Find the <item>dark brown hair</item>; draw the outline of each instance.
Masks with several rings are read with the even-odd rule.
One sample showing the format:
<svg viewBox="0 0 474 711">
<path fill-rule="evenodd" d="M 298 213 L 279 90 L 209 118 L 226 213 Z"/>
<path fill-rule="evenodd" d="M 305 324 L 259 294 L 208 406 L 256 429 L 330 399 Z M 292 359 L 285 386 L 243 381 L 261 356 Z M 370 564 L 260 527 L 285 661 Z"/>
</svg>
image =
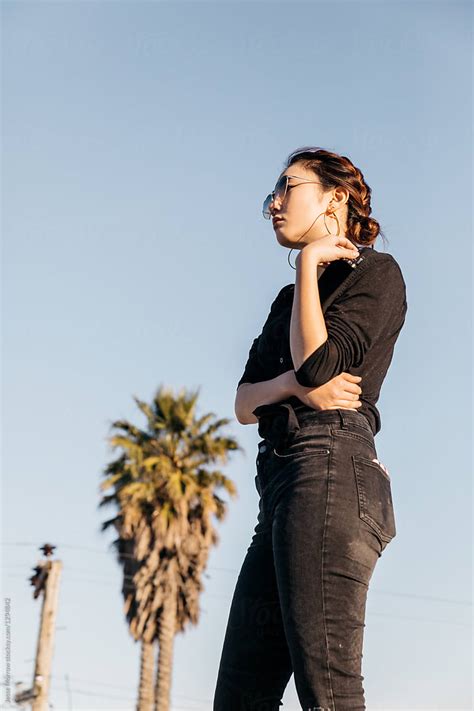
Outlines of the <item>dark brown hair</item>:
<svg viewBox="0 0 474 711">
<path fill-rule="evenodd" d="M 341 185 L 349 191 L 346 236 L 358 244 L 366 246 L 372 246 L 379 233 L 385 241 L 385 236 L 378 222 L 370 216 L 371 210 L 371 187 L 365 182 L 362 172 L 345 156 L 316 147 L 306 146 L 291 153 L 287 159 L 284 170 L 288 168 L 295 163 L 301 163 L 304 167 L 313 171 L 322 183 L 321 189 L 326 191 Z"/>
</svg>

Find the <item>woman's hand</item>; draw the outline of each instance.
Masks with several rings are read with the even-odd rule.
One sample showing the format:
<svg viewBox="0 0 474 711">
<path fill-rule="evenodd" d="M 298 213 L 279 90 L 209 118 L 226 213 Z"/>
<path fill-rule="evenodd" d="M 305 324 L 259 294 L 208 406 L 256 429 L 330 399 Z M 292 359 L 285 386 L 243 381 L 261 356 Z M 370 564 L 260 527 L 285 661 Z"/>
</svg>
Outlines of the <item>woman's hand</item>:
<svg viewBox="0 0 474 711">
<path fill-rule="evenodd" d="M 326 265 L 333 261 L 340 259 L 355 259 L 359 254 L 358 250 L 348 238 L 342 236 L 330 235 L 326 235 L 308 244 L 302 248 L 296 258 L 296 264 L 299 259 L 313 259 L 317 265 Z"/>
<path fill-rule="evenodd" d="M 361 376 L 356 376 L 349 373 L 343 372 L 336 376 L 326 383 L 316 388 L 302 386 L 296 379 L 292 370 L 293 376 L 292 391 L 295 396 L 305 404 L 310 407 L 317 410 L 338 409 L 358 409 L 362 404 L 358 397 L 362 392 L 361 387 L 357 383 L 361 381 Z"/>
</svg>

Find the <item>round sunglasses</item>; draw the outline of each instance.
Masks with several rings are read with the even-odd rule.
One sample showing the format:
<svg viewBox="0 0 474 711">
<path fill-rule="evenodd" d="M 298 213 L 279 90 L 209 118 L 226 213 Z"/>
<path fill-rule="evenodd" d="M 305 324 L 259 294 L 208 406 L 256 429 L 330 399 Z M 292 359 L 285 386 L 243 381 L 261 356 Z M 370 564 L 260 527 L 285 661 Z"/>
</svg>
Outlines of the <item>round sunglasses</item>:
<svg viewBox="0 0 474 711">
<path fill-rule="evenodd" d="M 319 181 L 314 181 L 301 178 L 302 177 L 288 175 L 284 175 L 279 178 L 276 184 L 273 192 L 266 197 L 263 203 L 262 213 L 265 219 L 270 219 L 272 215 L 270 209 L 270 205 L 276 198 L 282 203 L 286 195 L 288 190 L 303 184 L 312 183 L 322 185 Z M 289 185 L 289 179 L 292 178 L 302 181 L 301 182 L 293 185 Z"/>
</svg>

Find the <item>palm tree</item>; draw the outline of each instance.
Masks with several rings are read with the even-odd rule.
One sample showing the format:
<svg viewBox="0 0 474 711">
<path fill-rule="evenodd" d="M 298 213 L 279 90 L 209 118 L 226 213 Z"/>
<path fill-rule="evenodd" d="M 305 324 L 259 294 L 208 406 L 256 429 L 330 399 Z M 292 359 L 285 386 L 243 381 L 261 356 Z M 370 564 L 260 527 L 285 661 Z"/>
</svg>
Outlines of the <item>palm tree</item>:
<svg viewBox="0 0 474 711">
<path fill-rule="evenodd" d="M 140 678 L 137 711 L 169 711 L 174 634 L 184 631 L 187 623 L 197 624 L 199 620 L 199 596 L 203 588 L 201 578 L 206 566 L 211 546 L 220 541 L 211 519 L 213 513 L 218 521 L 224 520 L 228 505 L 215 491 L 222 487 L 231 496 L 237 496 L 236 486 L 220 470 L 211 468 L 217 462 L 227 463 L 229 450 L 242 450 L 234 438 L 220 435 L 218 430 L 232 420 L 226 418 L 216 419 L 212 411 L 196 420 L 195 411 L 199 391 L 188 393 L 181 389 L 176 398 L 168 388 L 160 387 L 150 405 L 134 397 L 135 402 L 148 421 L 144 430 L 125 420 L 114 421 L 111 426 L 119 432 L 108 439 L 113 448 L 121 447 L 121 455 L 106 466 L 100 491 L 113 490 L 102 496 L 99 506 L 113 505 L 117 508 L 115 516 L 101 525 L 102 532 L 111 526 L 118 532 L 118 538 L 112 543 L 123 572 L 122 594 L 124 599 L 124 609 L 130 632 L 135 640 L 141 642 Z M 154 690 L 152 689 L 154 658 L 154 647 L 158 644 L 158 660 Z"/>
</svg>

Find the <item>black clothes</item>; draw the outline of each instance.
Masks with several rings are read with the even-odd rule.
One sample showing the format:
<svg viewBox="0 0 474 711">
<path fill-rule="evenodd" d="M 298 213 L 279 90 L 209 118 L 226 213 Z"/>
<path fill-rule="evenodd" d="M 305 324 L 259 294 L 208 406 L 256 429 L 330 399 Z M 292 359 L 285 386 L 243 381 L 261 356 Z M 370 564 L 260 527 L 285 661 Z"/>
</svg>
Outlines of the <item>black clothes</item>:
<svg viewBox="0 0 474 711">
<path fill-rule="evenodd" d="M 213 711 L 279 711 L 283 695 L 292 673 L 301 707 L 305 711 L 362 711 L 366 708 L 362 669 L 363 645 L 368 588 L 376 565 L 386 547 L 397 534 L 390 478 L 378 462 L 373 433 L 366 419 L 354 410 L 336 409 L 319 411 L 316 418 L 300 413 L 298 422 L 276 414 L 272 418 L 274 424 L 281 419 L 282 424 L 267 431 L 267 437 L 260 442 L 256 465 L 255 486 L 260 496 L 257 523 L 238 576 L 232 599 L 214 694 Z"/>
<path fill-rule="evenodd" d="M 329 338 L 309 355 L 295 372 L 296 379 L 303 386 L 315 388 L 327 382 L 343 371 L 361 376 L 361 406 L 356 410 L 366 417 L 375 436 L 381 429 L 381 417 L 376 405 L 382 384 L 392 359 L 395 343 L 404 323 L 407 310 L 406 285 L 399 265 L 391 254 L 377 251 L 372 247 L 363 247 L 354 267 L 342 260 L 335 260 L 328 265 L 318 281 L 319 296 Z M 266 381 L 294 368 L 290 351 L 289 332 L 294 290 L 294 284 L 290 283 L 282 288 L 273 302 L 267 319 L 259 336 L 253 340 L 244 372 L 237 385 Z M 306 410 L 314 411 L 299 400 L 295 395 L 281 402 L 290 403 L 295 411 Z M 259 418 L 271 405 L 260 405 L 252 412 Z"/>
<path fill-rule="evenodd" d="M 365 711 L 362 667 L 362 657 L 368 587 L 377 562 L 396 533 L 390 477 L 378 459 L 374 436 L 381 426 L 376 404 L 407 309 L 405 285 L 399 266 L 392 255 L 362 247 L 354 268 L 340 259 L 329 264 L 317 283 L 329 339 L 310 354 L 295 374 L 299 384 L 315 388 L 344 371 L 362 376 L 362 408 L 315 411 L 295 397 L 254 408 L 260 437 L 255 484 L 259 497 L 258 519 L 236 583 L 220 661 L 212 711 L 278 711 L 292 672 L 302 711 Z M 288 342 L 294 287 L 291 283 L 279 291 L 260 335 L 254 339 L 240 383 L 266 381 L 294 367 Z"/>
</svg>

